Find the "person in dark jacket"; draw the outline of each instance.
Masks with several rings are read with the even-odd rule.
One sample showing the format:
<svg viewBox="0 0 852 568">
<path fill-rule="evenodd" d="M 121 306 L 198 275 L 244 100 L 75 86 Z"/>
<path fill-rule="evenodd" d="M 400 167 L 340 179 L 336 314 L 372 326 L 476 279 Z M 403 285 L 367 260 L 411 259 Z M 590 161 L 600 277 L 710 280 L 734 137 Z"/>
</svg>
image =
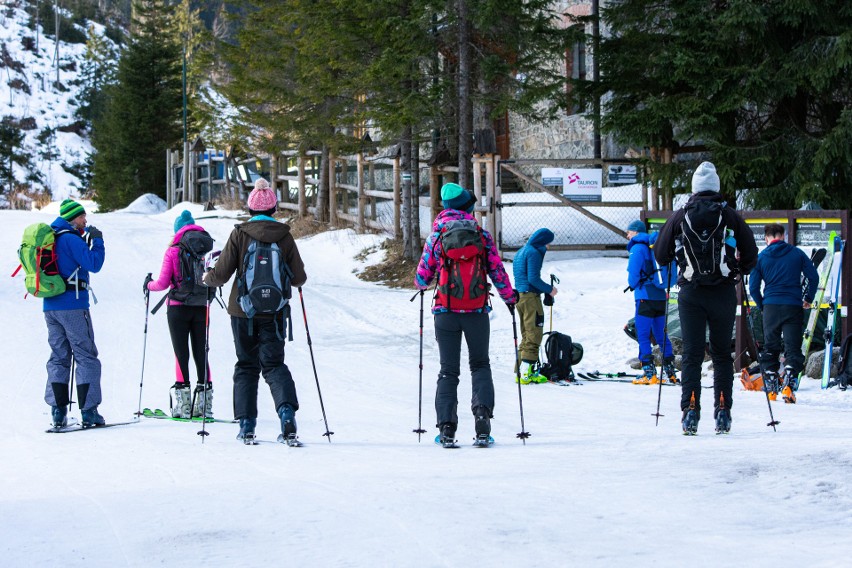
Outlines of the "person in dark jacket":
<svg viewBox="0 0 852 568">
<path fill-rule="evenodd" d="M 303 262 L 288 225 L 279 222 L 272 217 L 277 208 L 277 196 L 265 179 L 261 178 L 256 181 L 246 203 L 252 218 L 248 222 L 237 225 L 230 235 L 214 268 L 205 274 L 204 283 L 211 287 L 223 286 L 235 272 L 236 277 L 230 293 L 227 310 L 230 316 L 237 358 L 234 373 L 234 403 L 235 417 L 241 423 L 238 439 L 253 440 L 256 428 L 258 384 L 261 372 L 270 388 L 277 413 L 281 422 L 282 434 L 286 439 L 296 434 L 295 412 L 299 409 L 295 384 L 290 371 L 284 360 L 286 315 L 280 312 L 274 316 L 257 314 L 250 321 L 239 304 L 237 283 L 244 272 L 243 260 L 252 241 L 277 244 L 292 274 L 291 283 L 293 287 L 301 287 L 307 280 Z"/>
<path fill-rule="evenodd" d="M 638 219 L 631 222 L 627 228 L 626 235 L 629 240 L 626 248 L 629 252 L 628 267 L 628 287 L 633 291 L 635 303 L 635 322 L 637 341 L 639 345 L 639 358 L 642 365 L 642 374 L 632 381 L 636 384 L 657 384 L 658 380 L 677 382 L 672 345 L 665 331 L 666 317 L 666 283 L 658 282 L 655 272 L 653 256 L 650 248 L 656 241 L 658 233 L 648 234 L 645 223 Z M 663 358 L 663 377 L 658 379 L 654 362 L 651 340 L 652 335 L 660 346 Z"/>
<path fill-rule="evenodd" d="M 68 198 L 60 204 L 60 214 L 51 225 L 56 235 L 55 251 L 59 273 L 66 281 L 66 292 L 43 300 L 43 310 L 48 330 L 48 341 L 52 353 L 47 363 L 47 382 L 44 400 L 51 408 L 54 428 L 67 425 L 67 412 L 70 399 L 69 388 L 72 358 L 76 367 L 77 396 L 84 427 L 103 425 L 105 421 L 97 410 L 102 401 L 101 380 L 101 365 L 95 343 L 89 302 L 90 282 L 89 273 L 96 273 L 101 269 L 105 260 L 105 250 L 102 232 L 93 226 L 87 227 L 87 215 L 81 204 Z"/>
<path fill-rule="evenodd" d="M 172 410 L 172 416 L 180 418 L 201 417 L 212 417 L 213 389 L 209 364 L 206 359 L 207 306 L 187 303 L 174 298 L 169 294 L 167 316 L 176 365 L 176 380 L 173 387 L 175 395 L 175 404 Z M 185 210 L 174 220 L 174 234 L 164 255 L 159 275 L 156 279 L 146 277 L 143 290 L 155 292 L 178 287 L 181 274 L 179 244 L 184 235 L 191 232 L 204 232 L 204 228 L 196 224 L 189 210 Z M 189 369 L 190 347 L 195 364 L 197 380 L 194 409 Z"/>
<path fill-rule="evenodd" d="M 712 162 L 703 162 L 696 169 L 692 178 L 692 193 L 685 207 L 675 212 L 662 227 L 654 248 L 654 254 L 660 267 L 669 263 L 676 257 L 676 243 L 684 244 L 687 239 L 684 226 L 687 212 L 702 201 L 721 204 L 722 220 L 730 235 L 726 236 L 727 246 L 735 247 L 737 271 L 726 274 L 728 268 L 717 264 L 711 273 L 696 284 L 692 267 L 679 259 L 678 296 L 678 307 L 683 340 L 683 356 L 681 373 L 682 389 L 681 404 L 684 434 L 695 434 L 700 417 L 701 370 L 704 357 L 706 333 L 709 327 L 709 345 L 714 377 L 714 415 L 718 432 L 727 432 L 730 428 L 734 371 L 731 344 L 737 304 L 736 283 L 740 275 L 747 275 L 757 263 L 757 249 L 752 232 L 741 217 L 731 208 L 727 207 L 720 193 L 720 181 Z M 694 280 L 686 278 L 688 272 Z"/>
<path fill-rule="evenodd" d="M 554 285 L 544 282 L 541 278 L 541 268 L 548 244 L 554 240 L 554 233 L 545 227 L 535 231 L 526 244 L 513 258 L 513 271 L 516 291 L 520 294 L 516 307 L 522 338 L 519 349 L 520 380 L 523 384 L 547 382 L 547 378 L 539 373 L 539 351 L 543 335 L 544 321 L 544 312 L 540 294 L 556 295 L 558 291 Z"/>
<path fill-rule="evenodd" d="M 819 276 L 809 257 L 800 249 L 784 241 L 785 229 L 781 224 L 766 224 L 764 231 L 767 247 L 759 254 L 757 264 L 750 276 L 749 289 L 754 302 L 763 313 L 764 348 L 760 356 L 761 368 L 770 399 L 776 400 L 779 389 L 779 356 L 782 350 L 782 337 L 785 363 L 782 395 L 785 402 L 794 403 L 798 377 L 804 367 L 804 355 L 801 350 L 804 310 L 809 309 L 816 293 Z M 802 282 L 803 275 L 808 286 L 802 299 Z"/>
<path fill-rule="evenodd" d="M 438 286 L 433 309 L 436 337 L 440 355 L 440 370 L 437 381 L 435 403 L 440 442 L 448 447 L 453 445 L 458 422 L 458 390 L 460 371 L 461 344 L 463 335 L 468 346 L 472 386 L 471 410 L 474 416 L 475 431 L 478 439 L 490 435 L 495 397 L 489 354 L 490 331 L 488 294 L 483 275 L 483 281 L 477 283 L 486 289 L 477 308 L 454 307 L 448 294 L 442 299 L 442 285 Z M 447 267 L 441 236 L 448 224 L 459 222 L 476 227 L 480 235 L 484 269 L 503 301 L 513 310 L 517 299 L 508 276 L 490 234 L 478 226 L 472 215 L 476 201 L 471 193 L 455 183 L 446 183 L 441 190 L 442 203 L 445 208 L 434 220 L 432 232 L 427 239 L 415 275 L 415 286 L 422 291 L 427 289 L 432 280 L 437 276 L 440 284 L 442 273 L 452 279 L 452 271 Z M 446 288 L 452 288 L 448 282 Z"/>
</svg>

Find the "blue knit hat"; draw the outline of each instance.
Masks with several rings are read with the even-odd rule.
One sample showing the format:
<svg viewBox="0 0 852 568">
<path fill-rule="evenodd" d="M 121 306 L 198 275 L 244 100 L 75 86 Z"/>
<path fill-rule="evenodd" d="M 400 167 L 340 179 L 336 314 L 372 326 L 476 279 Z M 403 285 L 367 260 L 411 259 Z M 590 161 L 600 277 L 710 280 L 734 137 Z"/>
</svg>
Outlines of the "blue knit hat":
<svg viewBox="0 0 852 568">
<path fill-rule="evenodd" d="M 184 210 L 175 220 L 174 225 L 174 232 L 176 233 L 182 228 L 188 225 L 196 223 L 191 214 L 188 210 Z"/>
<path fill-rule="evenodd" d="M 471 193 L 455 183 L 447 183 L 442 186 L 441 193 L 442 203 L 445 209 L 454 209 L 467 212 L 472 213 L 477 200 Z"/>
<path fill-rule="evenodd" d="M 647 233 L 647 228 L 644 222 L 638 219 L 631 222 L 627 227 L 627 231 L 634 231 L 638 233 Z"/>
</svg>

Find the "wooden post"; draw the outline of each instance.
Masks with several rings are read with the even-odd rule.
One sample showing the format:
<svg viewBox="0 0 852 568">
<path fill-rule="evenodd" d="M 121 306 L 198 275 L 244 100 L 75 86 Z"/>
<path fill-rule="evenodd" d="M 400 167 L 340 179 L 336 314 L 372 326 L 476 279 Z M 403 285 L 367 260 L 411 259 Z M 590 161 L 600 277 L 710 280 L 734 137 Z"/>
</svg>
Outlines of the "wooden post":
<svg viewBox="0 0 852 568">
<path fill-rule="evenodd" d="M 298 193 L 299 215 L 302 218 L 307 217 L 308 213 L 308 207 L 306 193 L 305 170 L 305 163 L 306 159 L 304 155 L 299 155 L 298 160 Z"/>
<path fill-rule="evenodd" d="M 371 161 L 368 165 L 368 186 L 371 191 L 376 191 L 375 170 L 374 165 Z M 370 200 L 371 212 L 370 217 L 373 221 L 377 221 L 377 210 L 376 205 L 377 199 L 374 197 L 370 197 L 369 202 Z"/>
<path fill-rule="evenodd" d="M 393 161 L 393 187 L 394 235 L 396 239 L 402 239 L 401 214 L 401 183 L 400 158 L 396 157 Z"/>
<path fill-rule="evenodd" d="M 329 155 L 328 173 L 329 193 L 329 222 L 332 227 L 335 227 L 337 223 L 337 204 L 336 171 L 336 159 L 333 153 L 330 150 Z"/>
<path fill-rule="evenodd" d="M 439 179 L 440 173 L 437 166 L 430 166 L 430 201 L 431 205 L 430 210 L 430 215 L 429 228 L 431 229 L 434 220 L 443 208 L 440 195 L 440 186 Z"/>
<path fill-rule="evenodd" d="M 270 185 L 272 189 L 276 195 L 279 201 L 281 201 L 281 194 L 278 187 L 278 155 L 274 153 L 270 155 Z"/>
<path fill-rule="evenodd" d="M 473 193 L 476 200 L 476 206 L 480 206 L 482 202 L 482 182 L 481 163 L 479 155 L 475 154 L 472 158 L 472 166 L 473 184 L 474 186 Z M 481 225 L 482 221 L 482 213 L 476 210 L 473 215 L 477 222 Z"/>
<path fill-rule="evenodd" d="M 357 153 L 357 165 L 356 163 L 357 181 L 356 185 L 358 194 L 357 197 L 358 206 L 357 223 L 357 228 L 360 232 L 365 230 L 365 219 L 364 214 L 367 203 L 366 196 L 364 192 L 364 157 L 362 152 Z"/>
<path fill-rule="evenodd" d="M 496 231 L 496 209 L 495 192 L 494 188 L 495 184 L 495 156 L 487 153 L 485 165 L 485 183 L 486 197 L 489 208 L 487 223 L 490 231 L 494 237 Z"/>
<path fill-rule="evenodd" d="M 494 211 L 494 219 L 492 237 L 499 254 L 502 258 L 501 248 L 502 242 L 502 214 L 503 210 L 500 206 L 502 203 L 502 188 L 497 182 L 497 168 L 499 168 L 500 159 L 500 155 L 494 155 L 493 160 L 494 192 L 494 201 L 492 206 Z"/>
</svg>

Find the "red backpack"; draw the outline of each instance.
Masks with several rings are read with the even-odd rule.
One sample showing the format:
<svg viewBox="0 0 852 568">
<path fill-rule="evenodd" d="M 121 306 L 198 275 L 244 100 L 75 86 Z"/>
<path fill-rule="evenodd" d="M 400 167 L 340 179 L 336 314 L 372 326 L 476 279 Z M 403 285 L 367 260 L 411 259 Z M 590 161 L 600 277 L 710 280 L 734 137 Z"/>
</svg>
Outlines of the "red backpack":
<svg viewBox="0 0 852 568">
<path fill-rule="evenodd" d="M 489 286 L 487 282 L 485 241 L 481 229 L 474 220 L 464 219 L 456 219 L 445 224 L 439 237 L 443 252 L 436 290 L 437 304 L 451 310 L 473 311 L 485 308 L 489 297 Z"/>
</svg>

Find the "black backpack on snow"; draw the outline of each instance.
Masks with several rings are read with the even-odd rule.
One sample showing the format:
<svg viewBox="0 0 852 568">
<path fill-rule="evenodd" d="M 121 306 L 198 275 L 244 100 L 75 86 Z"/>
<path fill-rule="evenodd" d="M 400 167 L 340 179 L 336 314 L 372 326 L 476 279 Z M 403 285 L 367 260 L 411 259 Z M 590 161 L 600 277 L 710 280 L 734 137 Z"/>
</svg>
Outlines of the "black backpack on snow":
<svg viewBox="0 0 852 568">
<path fill-rule="evenodd" d="M 543 375 L 552 381 L 563 380 L 574 380 L 574 375 L 571 367 L 581 361 L 583 354 L 582 344 L 573 342 L 570 336 L 557 332 L 547 332 L 548 337 L 544 344 L 545 350 L 545 359 L 539 371 Z"/>
<path fill-rule="evenodd" d="M 845 390 L 852 382 L 852 352 L 852 334 L 848 334 L 843 341 L 838 362 L 838 374 L 836 380 L 840 390 Z"/>
<path fill-rule="evenodd" d="M 179 270 L 176 276 L 176 286 L 170 290 L 168 297 L 189 306 L 197 306 L 206 305 L 210 289 L 202 283 L 205 267 L 204 256 L 212 250 L 214 239 L 205 231 L 190 230 L 184 233 L 176 245 L 179 249 Z"/>
<path fill-rule="evenodd" d="M 681 233 L 675 239 L 675 255 L 682 276 L 686 280 L 695 284 L 715 284 L 719 278 L 734 276 L 738 271 L 738 263 L 735 258 L 736 249 L 725 221 L 726 203 L 704 199 L 697 199 L 685 206 L 685 214 L 681 226 Z"/>
</svg>

